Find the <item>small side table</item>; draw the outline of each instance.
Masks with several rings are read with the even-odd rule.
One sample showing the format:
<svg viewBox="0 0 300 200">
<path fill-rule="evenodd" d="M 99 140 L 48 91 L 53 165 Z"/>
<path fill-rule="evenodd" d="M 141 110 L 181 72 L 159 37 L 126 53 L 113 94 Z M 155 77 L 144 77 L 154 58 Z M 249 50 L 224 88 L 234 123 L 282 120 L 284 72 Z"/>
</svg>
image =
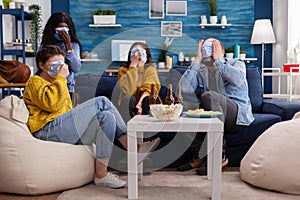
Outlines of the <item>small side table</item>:
<svg viewBox="0 0 300 200">
<path fill-rule="evenodd" d="M 221 167 L 223 134 L 223 123 L 217 118 L 195 118 L 179 117 L 177 120 L 169 122 L 159 121 L 154 118 L 147 115 L 137 115 L 127 123 L 128 145 L 128 199 L 138 199 L 138 174 L 142 179 L 142 165 L 138 166 L 137 159 L 137 140 L 143 137 L 143 132 L 207 132 L 208 142 L 207 146 L 208 160 L 208 179 L 212 181 L 212 200 L 217 200 L 221 199 Z"/>
<path fill-rule="evenodd" d="M 263 86 L 264 77 L 269 76 L 278 78 L 278 92 L 276 93 L 268 94 L 264 94 L 263 97 L 268 98 L 272 98 L 285 99 L 291 101 L 294 99 L 300 99 L 300 94 L 293 94 L 293 78 L 300 78 L 300 73 L 298 72 L 292 72 L 292 69 L 299 69 L 299 67 L 292 67 L 290 72 L 281 72 L 281 69 L 279 68 L 263 68 L 262 71 L 262 84 Z M 281 90 L 281 83 L 284 82 L 280 79 L 285 78 L 286 80 L 286 93 L 282 93 Z"/>
</svg>

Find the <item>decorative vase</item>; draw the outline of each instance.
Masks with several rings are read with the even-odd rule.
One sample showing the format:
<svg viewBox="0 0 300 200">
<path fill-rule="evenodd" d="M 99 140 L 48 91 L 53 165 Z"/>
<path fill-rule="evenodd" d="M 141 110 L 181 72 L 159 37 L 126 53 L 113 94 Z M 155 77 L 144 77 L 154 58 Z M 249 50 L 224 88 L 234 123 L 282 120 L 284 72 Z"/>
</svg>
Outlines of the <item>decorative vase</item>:
<svg viewBox="0 0 300 200">
<path fill-rule="evenodd" d="M 159 62 L 158 65 L 159 70 L 160 69 L 164 69 L 165 67 L 165 62 Z"/>
<path fill-rule="evenodd" d="M 210 16 L 210 24 L 217 24 L 218 19 L 217 16 Z"/>
<path fill-rule="evenodd" d="M 179 62 L 183 62 L 184 60 L 184 53 L 183 52 L 179 52 L 178 56 L 178 60 Z"/>
<path fill-rule="evenodd" d="M 224 14 L 221 18 L 221 24 L 227 24 L 227 18 Z"/>
<path fill-rule="evenodd" d="M 202 15 L 201 18 L 201 24 L 207 24 L 207 19 L 205 15 Z"/>
</svg>

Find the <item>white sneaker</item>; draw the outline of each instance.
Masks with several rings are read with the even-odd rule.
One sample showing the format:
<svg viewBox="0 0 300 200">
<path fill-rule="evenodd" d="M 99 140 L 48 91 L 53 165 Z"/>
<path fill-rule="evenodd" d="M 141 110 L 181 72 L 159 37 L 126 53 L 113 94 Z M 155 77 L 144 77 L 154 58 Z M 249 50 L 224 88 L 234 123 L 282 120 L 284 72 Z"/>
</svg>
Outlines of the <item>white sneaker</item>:
<svg viewBox="0 0 300 200">
<path fill-rule="evenodd" d="M 94 183 L 99 186 L 107 187 L 112 188 L 121 188 L 125 186 L 126 185 L 126 181 L 121 180 L 117 175 L 110 173 L 108 173 L 105 177 L 101 178 L 97 178 L 95 177 L 94 179 Z"/>
<path fill-rule="evenodd" d="M 138 164 L 139 164 L 145 160 L 158 145 L 160 142 L 161 141 L 160 138 L 155 138 L 155 139 L 150 142 L 151 141 L 146 142 L 141 144 L 138 154 Z"/>
</svg>

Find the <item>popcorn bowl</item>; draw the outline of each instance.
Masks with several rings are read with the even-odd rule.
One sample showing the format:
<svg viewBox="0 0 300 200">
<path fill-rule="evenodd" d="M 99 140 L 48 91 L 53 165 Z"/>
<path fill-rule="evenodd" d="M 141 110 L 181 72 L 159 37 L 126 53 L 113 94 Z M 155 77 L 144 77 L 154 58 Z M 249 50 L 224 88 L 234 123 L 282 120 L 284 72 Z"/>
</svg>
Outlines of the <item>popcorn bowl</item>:
<svg viewBox="0 0 300 200">
<path fill-rule="evenodd" d="M 150 111 L 154 118 L 157 118 L 158 120 L 165 121 L 172 121 L 176 119 L 181 115 L 183 108 L 184 107 L 180 104 L 169 105 L 157 104 L 152 104 L 154 105 L 150 105 Z"/>
</svg>

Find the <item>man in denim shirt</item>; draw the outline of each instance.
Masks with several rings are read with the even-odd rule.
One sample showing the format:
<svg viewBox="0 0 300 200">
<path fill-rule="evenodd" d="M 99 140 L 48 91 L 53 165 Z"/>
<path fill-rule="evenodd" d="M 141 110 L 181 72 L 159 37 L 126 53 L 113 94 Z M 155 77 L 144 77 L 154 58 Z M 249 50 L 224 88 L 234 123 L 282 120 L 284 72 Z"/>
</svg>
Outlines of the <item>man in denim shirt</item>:
<svg viewBox="0 0 300 200">
<path fill-rule="evenodd" d="M 224 115 L 220 118 L 224 123 L 224 131 L 226 134 L 235 133 L 242 130 L 245 126 L 249 126 L 254 120 L 252 113 L 251 103 L 248 94 L 248 86 L 246 78 L 246 67 L 244 62 L 238 59 L 226 60 L 224 57 L 224 48 L 221 42 L 213 38 L 199 41 L 197 56 L 192 64 L 183 75 L 180 81 L 184 100 L 186 96 L 188 101 L 195 105 L 195 102 L 198 102 L 200 108 L 206 110 L 221 111 Z M 205 159 L 200 159 L 198 155 L 201 144 L 204 141 L 203 134 L 197 134 L 191 146 L 191 149 L 195 156 L 194 160 L 178 168 L 179 171 L 183 171 L 201 166 L 204 162 Z M 225 166 L 228 162 L 224 156 L 222 161 Z M 187 110 L 192 108 L 185 106 L 189 103 L 185 102 L 183 107 Z M 191 100 L 193 95 L 195 97 L 193 101 Z M 192 109 L 198 108 L 197 106 Z M 225 140 L 223 147 L 224 149 Z"/>
</svg>

